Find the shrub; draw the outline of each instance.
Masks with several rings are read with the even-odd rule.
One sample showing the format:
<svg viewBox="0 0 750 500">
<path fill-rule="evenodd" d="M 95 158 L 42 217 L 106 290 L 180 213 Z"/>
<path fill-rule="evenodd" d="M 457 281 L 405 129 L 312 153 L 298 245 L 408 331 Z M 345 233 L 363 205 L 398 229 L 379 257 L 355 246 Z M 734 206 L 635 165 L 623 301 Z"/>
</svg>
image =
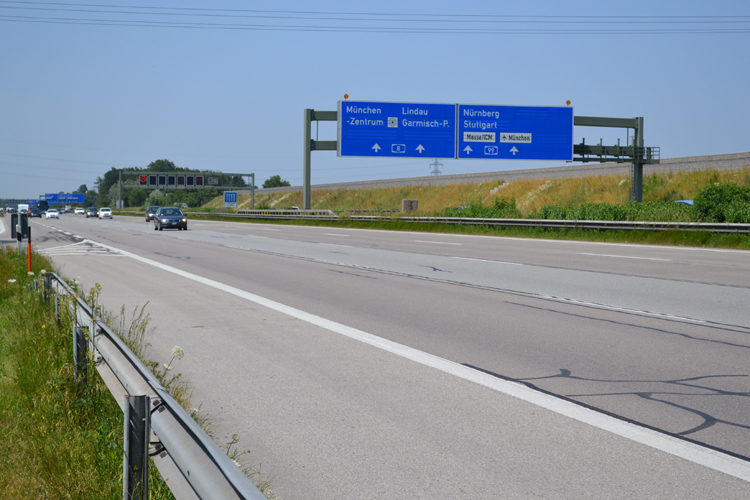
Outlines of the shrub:
<svg viewBox="0 0 750 500">
<path fill-rule="evenodd" d="M 714 184 L 702 189 L 694 200 L 694 206 L 700 217 L 708 222 L 750 223 L 750 188 L 729 184 Z"/>
</svg>

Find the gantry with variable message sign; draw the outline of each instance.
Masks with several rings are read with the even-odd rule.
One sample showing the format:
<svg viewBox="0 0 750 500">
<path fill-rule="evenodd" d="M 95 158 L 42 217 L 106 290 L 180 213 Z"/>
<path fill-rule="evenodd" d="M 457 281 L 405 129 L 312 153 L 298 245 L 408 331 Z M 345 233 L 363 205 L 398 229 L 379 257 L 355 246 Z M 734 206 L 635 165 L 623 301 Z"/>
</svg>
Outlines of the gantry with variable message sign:
<svg viewBox="0 0 750 500">
<path fill-rule="evenodd" d="M 456 105 L 450 104 L 366 102 L 340 101 L 338 105 L 338 156 L 380 157 L 399 157 L 456 158 Z"/>
<path fill-rule="evenodd" d="M 573 134 L 574 116 L 572 107 L 545 107 L 490 105 L 472 105 L 458 104 L 458 134 L 457 159 L 562 160 L 569 161 L 573 159 Z"/>
</svg>

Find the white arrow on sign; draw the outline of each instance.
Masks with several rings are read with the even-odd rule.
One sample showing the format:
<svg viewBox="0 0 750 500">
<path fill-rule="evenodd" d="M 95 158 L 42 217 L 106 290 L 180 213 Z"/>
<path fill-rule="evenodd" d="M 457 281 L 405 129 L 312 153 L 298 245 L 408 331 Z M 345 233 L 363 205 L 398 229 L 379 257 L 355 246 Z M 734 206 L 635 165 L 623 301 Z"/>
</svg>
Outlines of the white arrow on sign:
<svg viewBox="0 0 750 500">
<path fill-rule="evenodd" d="M 466 148 L 464 148 L 464 150 L 468 155 L 472 151 L 472 147 L 471 149 L 470 146 L 466 146 Z"/>
<path fill-rule="evenodd" d="M 512 152 L 515 157 L 515 155 L 518 151 L 519 152 L 515 146 L 509 151 Z"/>
<path fill-rule="evenodd" d="M 421 144 L 415 149 L 421 154 L 425 149 Z"/>
<path fill-rule="evenodd" d="M 382 149 L 377 143 L 371 148 L 377 153 L 378 153 L 380 149 Z"/>
</svg>

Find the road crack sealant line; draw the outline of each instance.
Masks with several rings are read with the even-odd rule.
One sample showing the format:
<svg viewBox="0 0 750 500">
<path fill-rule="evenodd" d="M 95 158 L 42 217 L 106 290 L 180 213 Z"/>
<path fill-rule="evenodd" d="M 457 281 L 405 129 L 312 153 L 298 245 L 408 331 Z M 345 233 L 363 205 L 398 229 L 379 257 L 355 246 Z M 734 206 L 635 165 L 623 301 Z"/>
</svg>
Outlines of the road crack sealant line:
<svg viewBox="0 0 750 500">
<path fill-rule="evenodd" d="M 613 417 L 544 392 L 534 390 L 523 384 L 502 379 L 446 359 L 371 334 L 236 288 L 120 249 L 92 241 L 92 243 L 122 254 L 140 262 L 219 290 L 325 329 L 465 380 L 527 402 L 649 447 L 746 481 L 750 481 L 750 462 L 697 443 Z"/>
</svg>

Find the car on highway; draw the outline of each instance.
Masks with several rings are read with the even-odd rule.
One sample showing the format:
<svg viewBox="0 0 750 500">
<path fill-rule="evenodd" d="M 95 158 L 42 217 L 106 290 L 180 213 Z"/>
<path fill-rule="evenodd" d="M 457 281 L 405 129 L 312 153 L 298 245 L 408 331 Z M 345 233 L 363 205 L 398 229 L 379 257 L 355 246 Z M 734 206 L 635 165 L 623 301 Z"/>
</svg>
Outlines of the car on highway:
<svg viewBox="0 0 750 500">
<path fill-rule="evenodd" d="M 29 211 L 29 217 L 31 218 L 36 217 L 41 218 L 42 216 L 42 211 L 37 208 L 31 208 Z"/>
<path fill-rule="evenodd" d="M 153 219 L 154 221 L 154 230 L 162 230 L 166 228 L 175 228 L 179 230 L 187 230 L 187 219 L 183 212 L 178 207 L 161 207 L 154 215 Z"/>
<path fill-rule="evenodd" d="M 146 222 L 149 222 L 153 220 L 155 213 L 162 207 L 158 206 L 150 206 L 146 209 L 145 218 Z"/>
<path fill-rule="evenodd" d="M 86 218 L 93 217 L 97 217 L 98 211 L 96 207 L 90 207 L 85 211 Z"/>
<path fill-rule="evenodd" d="M 45 214 L 45 219 L 55 218 L 59 219 L 59 211 L 56 209 L 48 209 Z"/>
<path fill-rule="evenodd" d="M 75 208 L 74 214 L 77 215 L 81 215 L 85 214 L 85 210 L 82 208 Z"/>
<path fill-rule="evenodd" d="M 104 207 L 98 210 L 98 218 L 100 219 L 107 218 L 111 219 L 113 218 L 112 209 L 108 207 Z"/>
</svg>

